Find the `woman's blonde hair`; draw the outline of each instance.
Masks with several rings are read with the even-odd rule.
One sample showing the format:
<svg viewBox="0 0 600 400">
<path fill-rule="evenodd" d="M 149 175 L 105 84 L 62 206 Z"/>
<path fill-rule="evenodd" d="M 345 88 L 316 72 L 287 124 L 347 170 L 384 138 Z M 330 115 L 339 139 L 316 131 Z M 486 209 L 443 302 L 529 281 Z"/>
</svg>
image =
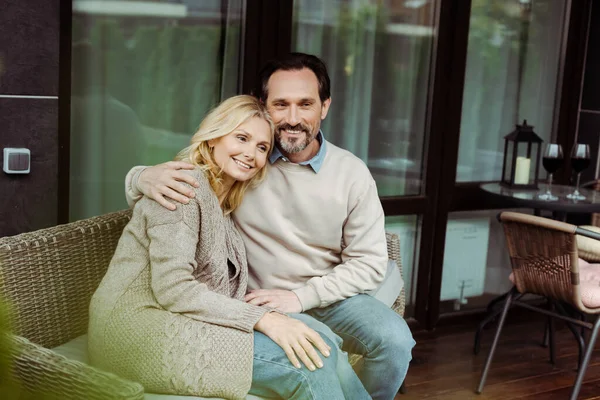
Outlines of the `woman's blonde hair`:
<svg viewBox="0 0 600 400">
<path fill-rule="evenodd" d="M 202 168 L 205 172 L 212 188 L 217 194 L 222 183 L 222 171 L 215 161 L 208 142 L 213 139 L 217 139 L 227 135 L 234 131 L 242 124 L 252 118 L 261 118 L 269 124 L 271 134 L 270 139 L 269 156 L 273 147 L 273 136 L 275 127 L 263 103 L 253 96 L 245 95 L 238 95 L 225 100 L 208 113 L 191 139 L 190 145 L 179 152 L 175 159 L 181 161 L 185 161 Z M 226 215 L 235 210 L 240 204 L 247 189 L 260 183 L 266 177 L 266 168 L 263 167 L 254 177 L 247 181 L 235 181 L 222 203 L 222 209 Z"/>
</svg>

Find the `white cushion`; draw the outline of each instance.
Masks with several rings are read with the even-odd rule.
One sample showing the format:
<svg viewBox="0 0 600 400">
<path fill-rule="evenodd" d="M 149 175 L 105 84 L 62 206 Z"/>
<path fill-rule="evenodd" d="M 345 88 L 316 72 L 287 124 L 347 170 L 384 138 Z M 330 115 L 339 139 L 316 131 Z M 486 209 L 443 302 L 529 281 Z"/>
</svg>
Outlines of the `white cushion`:
<svg viewBox="0 0 600 400">
<path fill-rule="evenodd" d="M 600 262 L 600 241 L 590 238 L 579 235 L 576 235 L 577 244 L 579 257 L 580 257 L 588 261 L 596 262 Z M 581 228 L 593 231 L 593 232 L 600 233 L 600 228 L 595 226 L 581 226 Z"/>
<path fill-rule="evenodd" d="M 394 260 L 388 260 L 386 275 L 383 282 L 379 286 L 379 287 L 366 293 L 381 301 L 389 307 L 391 308 L 398 297 L 404 285 L 403 279 L 397 266 Z"/>
<path fill-rule="evenodd" d="M 83 335 L 64 344 L 52 349 L 55 352 L 66 357 L 66 358 L 82 362 L 88 364 L 89 362 L 87 347 L 87 335 Z M 146 393 L 144 397 L 145 400 L 215 400 L 214 398 L 209 399 L 193 396 L 184 396 L 160 394 L 154 394 Z M 247 395 L 246 400 L 262 400 L 262 398 L 251 395 Z"/>
</svg>

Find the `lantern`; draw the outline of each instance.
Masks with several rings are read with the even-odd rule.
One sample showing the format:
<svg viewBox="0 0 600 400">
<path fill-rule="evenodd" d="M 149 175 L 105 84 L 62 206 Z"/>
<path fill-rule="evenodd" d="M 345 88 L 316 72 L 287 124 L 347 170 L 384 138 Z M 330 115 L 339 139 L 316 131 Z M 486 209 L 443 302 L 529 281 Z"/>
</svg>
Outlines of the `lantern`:
<svg viewBox="0 0 600 400">
<path fill-rule="evenodd" d="M 541 154 L 541 144 L 543 141 L 533 130 L 533 126 L 528 125 L 525 119 L 522 125 L 516 125 L 516 130 L 505 136 L 505 144 L 503 162 L 501 185 L 507 187 L 515 189 L 538 189 L 538 177 Z"/>
</svg>

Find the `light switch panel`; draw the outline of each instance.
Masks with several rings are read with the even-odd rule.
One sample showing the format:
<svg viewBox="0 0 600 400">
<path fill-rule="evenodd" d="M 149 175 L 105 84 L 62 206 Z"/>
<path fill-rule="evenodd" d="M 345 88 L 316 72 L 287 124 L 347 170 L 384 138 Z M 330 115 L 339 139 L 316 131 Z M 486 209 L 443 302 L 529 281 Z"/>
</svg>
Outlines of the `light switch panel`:
<svg viewBox="0 0 600 400">
<path fill-rule="evenodd" d="M 26 174 L 30 173 L 30 150 L 25 148 L 4 148 L 3 155 L 3 171 L 8 174 Z"/>
</svg>

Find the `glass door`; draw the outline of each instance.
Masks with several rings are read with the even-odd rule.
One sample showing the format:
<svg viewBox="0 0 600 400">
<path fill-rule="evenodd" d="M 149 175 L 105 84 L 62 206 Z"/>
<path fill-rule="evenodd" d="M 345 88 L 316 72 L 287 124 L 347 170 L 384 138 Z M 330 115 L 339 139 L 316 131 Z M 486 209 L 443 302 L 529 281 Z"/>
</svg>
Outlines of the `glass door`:
<svg viewBox="0 0 600 400">
<path fill-rule="evenodd" d="M 342 0 L 335 1 L 295 0 L 293 9 L 292 50 L 318 55 L 326 62 L 332 82 L 332 105 L 322 127 L 326 139 L 360 157 L 371 170 L 384 206 L 398 208 L 417 199 L 421 206 L 425 204 L 425 147 L 427 142 L 426 115 L 435 31 L 436 1 L 410 1 Z M 421 217 L 418 210 L 405 209 L 399 213 L 386 211 L 386 229 L 399 234 L 407 300 L 407 317 L 412 315 L 414 307 Z"/>
<path fill-rule="evenodd" d="M 546 143 L 556 140 L 557 104 L 559 100 L 559 82 L 563 39 L 568 15 L 568 1 L 564 0 L 471 0 L 465 79 L 463 93 L 454 195 L 460 195 L 461 191 L 476 189 L 480 182 L 501 180 L 505 136 L 525 120 Z M 440 298 L 440 314 L 483 308 L 491 298 L 510 290 L 511 284 L 508 279 L 511 270 L 501 225 L 495 219 L 500 209 L 492 209 L 482 200 L 465 207 L 450 209 L 446 227 Z M 547 178 L 541 168 L 540 180 Z M 528 213 L 532 210 L 517 210 Z"/>
<path fill-rule="evenodd" d="M 127 208 L 123 193 L 123 178 L 133 165 L 150 165 L 171 160 L 178 151 L 187 145 L 192 134 L 207 111 L 221 100 L 239 92 L 243 21 L 245 1 L 225 0 L 208 2 L 200 0 L 139 2 L 133 1 L 73 0 L 70 172 L 70 221 Z"/>
</svg>

